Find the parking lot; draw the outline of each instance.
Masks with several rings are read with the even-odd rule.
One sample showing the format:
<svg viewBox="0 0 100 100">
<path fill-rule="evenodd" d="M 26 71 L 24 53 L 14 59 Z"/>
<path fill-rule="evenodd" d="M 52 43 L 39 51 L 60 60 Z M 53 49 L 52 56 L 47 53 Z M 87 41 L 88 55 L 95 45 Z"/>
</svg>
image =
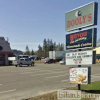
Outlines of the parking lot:
<svg viewBox="0 0 100 100">
<path fill-rule="evenodd" d="M 56 64 L 35 64 L 35 66 L 34 67 L 30 66 L 29 67 L 25 66 L 21 67 L 9 66 L 1 66 L 0 69 L 0 100 L 19 100 L 44 94 L 48 92 L 57 91 L 55 90 L 66 88 L 73 86 L 77 86 L 77 84 L 69 84 L 69 67 L 74 67 L 72 66 L 61 65 L 58 63 Z M 91 80 L 92 82 L 100 80 L 100 65 L 92 65 L 91 68 Z"/>
</svg>

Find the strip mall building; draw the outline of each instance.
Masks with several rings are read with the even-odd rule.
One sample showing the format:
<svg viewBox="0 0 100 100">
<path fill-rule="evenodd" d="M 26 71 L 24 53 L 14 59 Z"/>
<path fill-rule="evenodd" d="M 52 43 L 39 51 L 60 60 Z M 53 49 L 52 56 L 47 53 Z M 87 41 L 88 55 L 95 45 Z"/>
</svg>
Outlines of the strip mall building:
<svg viewBox="0 0 100 100">
<path fill-rule="evenodd" d="M 98 48 L 93 49 L 93 51 L 96 51 L 96 61 L 100 61 L 100 47 L 96 47 Z"/>
<path fill-rule="evenodd" d="M 11 48 L 10 47 L 10 43 L 9 45 L 8 41 L 6 41 L 4 37 L 0 37 L 0 66 L 5 65 L 9 65 L 8 59 L 8 55 L 11 54 L 12 54 Z"/>
</svg>

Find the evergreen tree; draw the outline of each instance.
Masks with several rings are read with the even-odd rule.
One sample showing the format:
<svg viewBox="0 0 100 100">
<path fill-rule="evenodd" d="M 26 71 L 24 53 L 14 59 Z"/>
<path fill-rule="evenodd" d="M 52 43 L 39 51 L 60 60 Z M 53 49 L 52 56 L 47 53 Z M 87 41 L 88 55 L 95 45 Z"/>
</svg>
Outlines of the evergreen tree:
<svg viewBox="0 0 100 100">
<path fill-rule="evenodd" d="M 56 51 L 56 42 L 54 42 L 53 46 L 53 50 Z"/>
<path fill-rule="evenodd" d="M 41 46 L 39 44 L 38 48 L 38 52 L 37 53 L 38 57 L 43 57 L 44 53 Z"/>
<path fill-rule="evenodd" d="M 61 43 L 60 47 L 60 51 L 63 51 L 64 49 L 64 44 Z"/>
<path fill-rule="evenodd" d="M 47 55 L 48 48 L 46 39 L 44 39 L 43 44 L 43 49 L 45 58 Z"/>
<path fill-rule="evenodd" d="M 31 55 L 34 55 L 34 52 L 32 48 Z"/>
<path fill-rule="evenodd" d="M 30 51 L 28 45 L 26 46 L 25 55 L 30 55 Z"/>
</svg>

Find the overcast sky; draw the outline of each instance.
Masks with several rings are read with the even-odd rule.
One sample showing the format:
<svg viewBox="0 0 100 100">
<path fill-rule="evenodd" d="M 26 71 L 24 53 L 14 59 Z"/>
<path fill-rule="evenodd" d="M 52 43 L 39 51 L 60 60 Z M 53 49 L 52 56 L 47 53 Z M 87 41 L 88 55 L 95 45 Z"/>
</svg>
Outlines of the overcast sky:
<svg viewBox="0 0 100 100">
<path fill-rule="evenodd" d="M 53 43 L 54 41 L 57 43 L 65 43 L 65 36 L 67 33 L 65 30 L 65 13 L 71 10 L 81 6 L 88 3 L 93 2 L 90 0 L 0 0 L 0 36 L 7 38 L 8 36 L 11 49 L 15 49 L 25 51 L 26 45 L 28 45 L 30 50 L 34 49 L 33 50 L 35 51 L 38 50 L 38 47 L 39 43 L 42 47 L 44 38 L 47 39 L 52 39 Z M 96 0 L 94 1 L 98 2 L 98 25 L 94 27 L 98 27 L 97 32 L 97 39 L 99 39 L 100 37 L 100 23 L 99 16 L 100 12 L 99 8 L 100 0 Z"/>
</svg>

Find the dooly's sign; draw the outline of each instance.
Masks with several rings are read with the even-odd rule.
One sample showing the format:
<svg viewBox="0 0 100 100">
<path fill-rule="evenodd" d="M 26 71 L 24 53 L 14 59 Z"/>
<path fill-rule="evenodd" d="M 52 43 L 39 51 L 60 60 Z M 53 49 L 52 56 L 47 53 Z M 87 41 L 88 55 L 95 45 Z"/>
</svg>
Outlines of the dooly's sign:
<svg viewBox="0 0 100 100">
<path fill-rule="evenodd" d="M 90 29 L 78 32 L 69 34 L 66 35 L 66 50 L 71 49 L 78 49 L 81 48 L 79 49 L 83 48 L 87 48 L 96 47 L 96 35 L 97 29 L 95 28 L 91 29 Z"/>
<path fill-rule="evenodd" d="M 66 22 L 65 20 L 66 26 L 66 31 L 71 31 L 76 29 L 85 27 L 95 25 L 97 25 L 97 13 L 98 3 L 94 2 L 88 4 L 73 10 L 68 12 L 64 15 L 67 15 L 65 16 Z"/>
</svg>

